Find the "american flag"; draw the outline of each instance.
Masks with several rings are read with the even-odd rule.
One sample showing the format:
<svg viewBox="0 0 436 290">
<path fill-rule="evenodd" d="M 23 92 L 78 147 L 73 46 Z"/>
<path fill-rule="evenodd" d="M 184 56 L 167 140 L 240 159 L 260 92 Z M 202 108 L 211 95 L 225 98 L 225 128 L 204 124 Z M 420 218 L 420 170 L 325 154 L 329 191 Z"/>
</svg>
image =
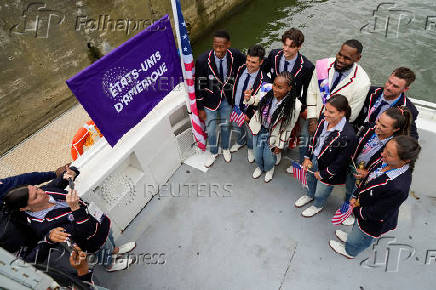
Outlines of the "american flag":
<svg viewBox="0 0 436 290">
<path fill-rule="evenodd" d="M 240 110 L 239 106 L 234 105 L 233 109 L 230 116 L 230 122 L 234 122 L 240 127 L 244 124 L 245 118 L 245 114 Z"/>
<path fill-rule="evenodd" d="M 191 46 L 184 19 L 182 14 L 180 0 L 172 0 L 173 10 L 176 26 L 178 23 L 177 32 L 179 40 L 179 45 L 183 62 L 182 68 L 184 73 L 185 81 L 190 101 L 191 117 L 191 121 L 195 140 L 199 148 L 204 151 L 206 148 L 206 135 L 204 129 L 204 122 L 199 119 L 194 86 L 194 78 L 195 70 Z"/>
<path fill-rule="evenodd" d="M 294 161 L 291 162 L 293 170 L 292 169 L 293 173 L 294 178 L 295 178 L 300 181 L 303 186 L 307 188 L 307 171 L 303 169 L 301 165 L 298 163 Z"/>
<path fill-rule="evenodd" d="M 344 203 L 341 208 L 337 210 L 331 221 L 334 225 L 338 225 L 340 224 L 344 221 L 351 215 L 353 208 L 348 202 L 344 202 Z"/>
</svg>

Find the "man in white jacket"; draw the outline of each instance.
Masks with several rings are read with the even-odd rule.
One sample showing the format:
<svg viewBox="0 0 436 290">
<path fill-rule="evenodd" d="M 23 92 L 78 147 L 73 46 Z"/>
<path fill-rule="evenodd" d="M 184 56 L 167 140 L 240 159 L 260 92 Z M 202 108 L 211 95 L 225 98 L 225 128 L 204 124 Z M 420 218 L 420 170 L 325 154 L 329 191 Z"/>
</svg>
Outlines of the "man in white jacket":
<svg viewBox="0 0 436 290">
<path fill-rule="evenodd" d="M 338 93 L 344 95 L 347 99 L 352 110 L 349 122 L 354 122 L 363 106 L 365 99 L 370 87 L 370 80 L 368 76 L 361 66 L 356 63 L 360 60 L 363 48 L 362 44 L 357 40 L 347 40 L 341 47 L 335 58 L 330 58 L 317 61 L 308 89 L 307 98 L 307 118 L 309 121 L 309 132 L 312 136 L 317 126 L 317 121 L 323 108 L 325 102 L 330 96 Z M 324 83 L 322 82 L 323 78 L 321 74 L 325 75 Z M 325 87 L 320 89 L 320 85 Z"/>
</svg>

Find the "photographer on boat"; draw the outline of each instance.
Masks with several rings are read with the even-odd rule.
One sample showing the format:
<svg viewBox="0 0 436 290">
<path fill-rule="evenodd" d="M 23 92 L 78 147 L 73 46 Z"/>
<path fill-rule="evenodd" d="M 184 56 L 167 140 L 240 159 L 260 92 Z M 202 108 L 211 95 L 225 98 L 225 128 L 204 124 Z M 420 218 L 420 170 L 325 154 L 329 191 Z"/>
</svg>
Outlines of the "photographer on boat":
<svg viewBox="0 0 436 290">
<path fill-rule="evenodd" d="M 359 142 L 352 156 L 352 162 L 349 167 L 346 182 L 346 194 L 345 201 L 348 202 L 356 186 L 356 180 L 360 180 L 366 177 L 370 168 L 381 162 L 381 153 L 389 140 L 398 135 L 409 135 L 409 131 L 411 122 L 412 114 L 406 107 L 391 107 L 382 113 L 375 124 L 371 123 L 366 124 L 360 131 L 358 134 Z M 341 224 L 346 225 L 353 225 L 354 221 L 354 217 L 351 215 Z"/>
<path fill-rule="evenodd" d="M 381 155 L 383 163 L 377 165 L 370 168 L 368 175 L 363 179 L 359 187 L 355 191 L 351 199 L 350 204 L 353 208 L 353 212 L 357 219 L 353 226 L 352 232 L 348 234 L 340 230 L 336 230 L 336 235 L 341 242 L 330 240 L 330 245 L 334 251 L 350 259 L 355 257 L 364 250 L 369 247 L 374 240 L 387 232 L 396 228 L 398 221 L 399 208 L 409 195 L 410 186 L 412 181 L 412 173 L 421 148 L 416 139 L 412 137 L 403 135 L 392 138 L 386 145 Z"/>
<path fill-rule="evenodd" d="M 129 252 L 135 247 L 135 243 L 128 243 L 118 248 L 114 244 L 110 228 L 110 219 L 103 213 L 96 208 L 91 209 L 88 205 L 78 197 L 77 191 L 70 188 L 68 192 L 65 189 L 69 183 L 69 180 L 73 181 L 79 173 L 77 169 L 67 167 L 66 172 L 46 185 L 40 188 L 33 185 L 24 186 L 11 190 L 4 198 L 5 205 L 12 216 L 14 220 L 26 221 L 29 228 L 39 240 L 43 240 L 48 241 L 54 231 L 58 231 L 57 241 L 72 242 L 76 243 L 80 248 L 89 253 L 97 253 L 100 262 L 105 266 L 108 271 L 113 271 L 125 269 L 133 260 L 125 258 L 113 259 L 112 254 L 121 254 Z"/>
</svg>

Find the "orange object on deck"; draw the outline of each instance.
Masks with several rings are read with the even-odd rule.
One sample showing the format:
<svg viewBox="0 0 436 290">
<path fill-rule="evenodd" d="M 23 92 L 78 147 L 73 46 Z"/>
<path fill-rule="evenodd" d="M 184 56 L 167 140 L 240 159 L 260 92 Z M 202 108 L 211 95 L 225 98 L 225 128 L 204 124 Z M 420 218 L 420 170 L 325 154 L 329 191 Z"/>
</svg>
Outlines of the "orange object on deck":
<svg viewBox="0 0 436 290">
<path fill-rule="evenodd" d="M 94 144 L 94 138 L 100 138 L 103 136 L 98 128 L 92 120 L 86 122 L 83 127 L 79 129 L 73 138 L 72 143 L 71 149 L 72 159 L 75 160 L 81 155 L 83 154 L 83 147 L 86 146 L 90 146 Z"/>
</svg>

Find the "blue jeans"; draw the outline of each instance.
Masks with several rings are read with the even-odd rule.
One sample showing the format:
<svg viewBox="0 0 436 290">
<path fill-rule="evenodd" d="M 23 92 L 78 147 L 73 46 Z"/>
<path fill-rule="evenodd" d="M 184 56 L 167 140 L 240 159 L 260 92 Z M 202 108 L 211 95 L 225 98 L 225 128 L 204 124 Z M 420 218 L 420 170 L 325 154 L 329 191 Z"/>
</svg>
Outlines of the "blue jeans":
<svg viewBox="0 0 436 290">
<path fill-rule="evenodd" d="M 98 263 L 106 267 L 110 266 L 112 263 L 112 254 L 114 250 L 115 246 L 115 244 L 114 239 L 112 234 L 112 230 L 110 230 L 108 237 L 106 240 L 105 244 L 103 246 L 96 254 L 98 258 Z"/>
<path fill-rule="evenodd" d="M 345 201 L 349 201 L 356 187 L 356 179 L 353 174 L 353 171 L 350 169 L 353 168 L 351 164 L 347 171 L 346 182 L 345 186 L 346 190 Z"/>
<path fill-rule="evenodd" d="M 347 237 L 347 241 L 345 245 L 346 252 L 350 255 L 355 257 L 356 256 L 370 246 L 372 244 L 371 243 L 376 239 L 370 236 L 369 236 L 360 230 L 356 219 L 351 232 L 349 233 Z"/>
<path fill-rule="evenodd" d="M 257 165 L 261 170 L 266 172 L 270 170 L 274 167 L 277 157 L 271 150 L 269 143 L 269 134 L 268 129 L 262 127 L 258 134 L 253 136 L 253 140 L 255 160 Z"/>
<path fill-rule="evenodd" d="M 249 127 L 247 123 L 245 123 L 240 127 L 238 127 L 236 123 L 232 122 L 232 126 L 235 133 L 236 132 L 238 134 L 237 143 L 239 145 L 243 145 L 247 144 L 248 149 L 253 149 L 253 136 Z"/>
<path fill-rule="evenodd" d="M 302 118 L 300 118 L 299 123 L 301 130 L 299 140 L 299 152 L 300 162 L 301 164 L 304 160 L 305 159 L 304 156 L 306 152 L 309 142 L 308 123 L 308 122 L 306 119 Z"/>
<path fill-rule="evenodd" d="M 318 181 L 312 173 L 307 173 L 307 177 L 308 191 L 307 195 L 314 198 L 314 206 L 318 208 L 323 208 L 326 202 L 334 187 L 333 185 L 328 185 Z M 317 157 L 313 156 L 312 161 L 312 167 L 310 170 L 314 172 L 318 171 L 318 166 Z"/>
<path fill-rule="evenodd" d="M 225 150 L 229 149 L 230 125 L 230 115 L 232 108 L 228 103 L 226 99 L 223 99 L 219 107 L 214 111 L 204 108 L 206 113 L 206 126 L 208 137 L 208 143 L 209 151 L 213 154 L 218 154 L 218 148 L 216 128 L 218 124 L 220 130 L 221 148 Z"/>
</svg>

